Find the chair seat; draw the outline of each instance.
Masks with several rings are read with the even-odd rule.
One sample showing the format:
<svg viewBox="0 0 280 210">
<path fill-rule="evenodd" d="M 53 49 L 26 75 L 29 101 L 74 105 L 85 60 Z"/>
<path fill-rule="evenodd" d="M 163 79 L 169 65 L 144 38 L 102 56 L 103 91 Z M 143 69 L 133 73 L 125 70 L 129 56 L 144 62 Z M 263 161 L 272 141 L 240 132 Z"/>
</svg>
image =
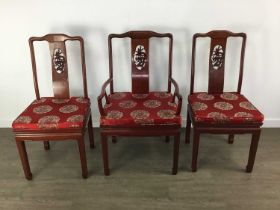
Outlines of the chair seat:
<svg viewBox="0 0 280 210">
<path fill-rule="evenodd" d="M 85 126 L 86 116 L 90 108 L 90 100 L 85 98 L 79 97 L 72 97 L 68 99 L 59 99 L 51 97 L 44 97 L 39 100 L 34 101 L 19 115 L 12 125 L 13 129 L 26 130 L 56 129 L 81 128 Z"/>
<path fill-rule="evenodd" d="M 199 92 L 188 96 L 188 100 L 192 110 L 194 117 L 194 121 L 202 123 L 211 123 L 215 124 L 219 123 L 242 124 L 254 123 L 258 124 L 263 122 L 264 118 L 263 114 L 254 107 L 246 97 L 240 94 L 234 93 L 226 92 L 222 94 L 208 94 L 205 92 Z"/>
<path fill-rule="evenodd" d="M 176 115 L 177 105 L 172 102 L 173 95 L 169 93 L 163 92 L 151 92 L 148 94 L 133 94 L 130 92 L 117 92 L 110 95 L 109 94 L 108 99 L 110 103 L 106 104 L 104 108 L 107 116 L 102 116 L 100 120 L 100 124 L 104 126 L 128 126 L 151 125 L 181 125 L 181 119 L 180 115 Z"/>
</svg>

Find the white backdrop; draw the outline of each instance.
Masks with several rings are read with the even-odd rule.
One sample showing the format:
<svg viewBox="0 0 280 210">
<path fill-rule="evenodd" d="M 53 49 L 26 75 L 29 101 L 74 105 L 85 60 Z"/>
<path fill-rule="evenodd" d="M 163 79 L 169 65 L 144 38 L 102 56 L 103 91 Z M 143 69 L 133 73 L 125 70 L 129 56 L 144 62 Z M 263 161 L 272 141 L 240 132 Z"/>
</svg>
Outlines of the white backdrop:
<svg viewBox="0 0 280 210">
<path fill-rule="evenodd" d="M 92 109 L 95 126 L 98 126 L 99 115 L 96 99 L 102 84 L 108 77 L 108 60 L 107 37 L 109 33 L 120 33 L 130 30 L 153 30 L 159 32 L 171 32 L 174 36 L 173 71 L 173 76 L 179 84 L 184 100 L 182 114 L 185 119 L 186 112 L 186 97 L 189 90 L 190 74 L 191 46 L 192 35 L 197 32 L 207 32 L 214 29 L 226 29 L 235 32 L 247 32 L 248 39 L 245 60 L 244 78 L 242 92 L 265 114 L 265 127 L 280 127 L 280 69 L 279 65 L 280 53 L 280 0 L 140 0 L 98 0 L 82 0 L 78 1 L 60 0 L 41 1 L 37 0 L 0 0 L 1 51 L 0 60 L 0 127 L 10 127 L 12 122 L 19 113 L 35 98 L 28 41 L 29 36 L 42 36 L 48 33 L 65 33 L 71 35 L 80 35 L 85 39 L 86 49 L 86 58 L 89 93 L 92 101 Z M 116 90 L 129 90 L 131 84 L 129 66 L 129 41 L 122 42 L 118 41 L 114 42 L 115 52 L 115 80 Z M 166 88 L 167 69 L 166 64 L 166 40 L 161 41 L 152 41 L 151 54 L 158 57 L 150 65 L 152 89 Z M 50 62 L 46 44 L 41 44 L 44 50 L 38 50 L 38 56 L 39 82 L 42 96 L 52 95 L 51 82 Z M 77 44 L 69 45 L 68 55 L 73 59 L 69 64 L 71 91 L 72 95 L 82 93 L 81 76 L 76 52 Z M 233 61 L 238 55 L 239 42 L 230 41 L 227 53 L 232 52 L 234 56 L 226 58 L 228 62 L 226 73 L 226 89 L 230 90 L 236 86 L 236 71 L 237 63 Z M 207 86 L 207 53 L 200 53 L 197 59 L 198 69 L 196 90 L 204 90 Z M 198 50 L 208 46 L 207 41 L 199 43 Z"/>
</svg>

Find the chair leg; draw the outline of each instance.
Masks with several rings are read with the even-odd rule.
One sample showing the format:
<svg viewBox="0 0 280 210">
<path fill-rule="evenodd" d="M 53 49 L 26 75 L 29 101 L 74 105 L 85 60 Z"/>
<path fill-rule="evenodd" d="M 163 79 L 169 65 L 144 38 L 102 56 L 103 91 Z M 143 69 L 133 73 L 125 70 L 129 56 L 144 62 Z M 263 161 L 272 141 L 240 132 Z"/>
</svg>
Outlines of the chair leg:
<svg viewBox="0 0 280 210">
<path fill-rule="evenodd" d="M 187 117 L 186 130 L 185 143 L 188 144 L 190 143 L 190 139 L 191 125 L 191 121 L 190 116 L 188 110 L 187 113 Z"/>
<path fill-rule="evenodd" d="M 90 144 L 90 148 L 94 148 L 95 147 L 94 140 L 93 126 L 92 123 L 92 117 L 91 114 L 88 122 L 88 132 Z"/>
<path fill-rule="evenodd" d="M 110 175 L 109 165 L 108 156 L 108 145 L 107 136 L 103 134 L 101 134 L 101 139 L 102 149 L 103 163 L 104 169 L 104 173 L 106 176 Z"/>
<path fill-rule="evenodd" d="M 180 133 L 178 133 L 178 134 L 174 136 L 174 144 L 173 159 L 173 163 L 172 174 L 175 175 L 176 175 L 178 171 L 178 167 L 179 153 L 180 137 Z"/>
<path fill-rule="evenodd" d="M 230 134 L 228 138 L 228 144 L 233 144 L 234 140 L 234 135 L 232 134 Z"/>
<path fill-rule="evenodd" d="M 50 146 L 49 141 L 44 141 L 44 149 L 46 150 L 50 150 Z"/>
<path fill-rule="evenodd" d="M 165 142 L 168 143 L 170 142 L 170 136 L 166 136 L 165 138 Z"/>
<path fill-rule="evenodd" d="M 193 144 L 192 159 L 192 172 L 196 172 L 197 170 L 197 164 L 198 152 L 199 148 L 200 134 L 196 129 L 194 129 Z"/>
<path fill-rule="evenodd" d="M 252 134 L 252 136 L 250 148 L 248 161 L 246 169 L 246 171 L 250 173 L 252 172 L 255 160 L 256 152 L 257 152 L 258 144 L 260 136 L 260 132 L 262 131 L 259 130 Z"/>
<path fill-rule="evenodd" d="M 85 145 L 84 141 L 84 137 L 80 137 L 82 138 L 77 139 L 79 150 L 81 165 L 82 172 L 82 176 L 83 178 L 87 178 L 88 176 L 87 162 L 86 158 Z"/>
<path fill-rule="evenodd" d="M 26 179 L 28 180 L 32 180 L 32 174 L 31 172 L 29 163 L 27 154 L 25 144 L 25 142 L 23 141 L 16 140 L 16 142 L 18 150 L 22 164 L 22 165 Z"/>
<path fill-rule="evenodd" d="M 117 137 L 116 136 L 112 136 L 112 143 L 115 144 L 117 143 Z"/>
</svg>

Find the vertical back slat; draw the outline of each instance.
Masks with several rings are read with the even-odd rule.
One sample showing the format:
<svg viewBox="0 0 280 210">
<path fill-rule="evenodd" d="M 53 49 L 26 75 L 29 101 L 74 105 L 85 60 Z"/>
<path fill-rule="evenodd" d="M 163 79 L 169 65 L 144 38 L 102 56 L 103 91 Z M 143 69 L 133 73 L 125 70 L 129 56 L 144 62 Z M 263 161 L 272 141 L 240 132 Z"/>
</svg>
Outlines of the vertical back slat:
<svg viewBox="0 0 280 210">
<path fill-rule="evenodd" d="M 193 39 L 192 50 L 191 73 L 190 94 L 193 94 L 194 90 L 195 67 L 196 53 L 196 43 L 198 38 L 204 38 L 206 37 L 211 39 L 210 49 L 209 66 L 209 74 L 208 93 L 212 94 L 217 93 L 222 93 L 224 88 L 224 82 L 225 60 L 226 49 L 227 43 L 227 39 L 230 37 L 239 37 L 243 38 L 242 43 L 240 60 L 239 77 L 237 89 L 237 92 L 240 93 L 242 85 L 243 73 L 244 59 L 245 55 L 246 39 L 246 33 L 234 33 L 229 31 L 221 30 L 214 30 L 216 31 L 211 31 L 207 33 L 198 33 L 194 34 Z"/>
<path fill-rule="evenodd" d="M 211 41 L 210 51 L 209 64 L 209 76 L 208 89 L 208 93 L 212 94 L 221 93 L 223 92 L 224 84 L 224 69 L 226 46 L 227 38 L 212 38 Z"/>
<path fill-rule="evenodd" d="M 147 94 L 149 91 L 149 39 L 138 39 L 132 38 L 131 41 L 131 57 L 132 71 L 131 75 L 132 77 L 132 93 L 135 94 Z"/>
<path fill-rule="evenodd" d="M 67 57 L 65 44 L 62 40 L 62 42 L 50 42 L 49 45 L 51 57 L 52 69 L 52 75 L 53 87 L 54 97 L 59 98 L 68 98 L 70 97 L 69 88 L 68 74 Z"/>
<path fill-rule="evenodd" d="M 172 34 L 168 33 L 158 33 L 151 31 L 130 31 L 120 34 L 110 34 L 108 37 L 109 59 L 109 69 L 110 79 L 112 79 L 110 83 L 110 92 L 112 93 L 114 92 L 113 83 L 113 61 L 112 38 L 131 38 L 131 50 L 132 82 L 132 92 L 141 94 L 149 92 L 149 42 L 150 38 L 154 37 L 161 38 L 169 38 L 170 42 L 169 43 L 169 52 L 168 75 L 168 86 L 167 91 L 171 92 L 171 88 L 172 66 L 172 55 L 173 39 Z"/>
<path fill-rule="evenodd" d="M 35 55 L 34 46 L 34 41 L 47 41 L 49 44 L 49 48 L 51 57 L 52 75 L 53 87 L 54 97 L 59 98 L 69 98 L 70 96 L 68 76 L 67 54 L 66 49 L 65 42 L 68 40 L 75 41 L 79 41 L 80 45 L 80 49 L 82 70 L 84 97 L 88 98 L 87 86 L 86 71 L 85 59 L 84 44 L 82 37 L 78 36 L 70 36 L 63 34 L 48 34 L 42 37 L 31 37 L 29 40 L 29 44 L 30 48 L 32 65 L 34 84 L 36 94 L 36 98 L 39 99 L 40 95 L 38 85 L 37 72 Z"/>
</svg>

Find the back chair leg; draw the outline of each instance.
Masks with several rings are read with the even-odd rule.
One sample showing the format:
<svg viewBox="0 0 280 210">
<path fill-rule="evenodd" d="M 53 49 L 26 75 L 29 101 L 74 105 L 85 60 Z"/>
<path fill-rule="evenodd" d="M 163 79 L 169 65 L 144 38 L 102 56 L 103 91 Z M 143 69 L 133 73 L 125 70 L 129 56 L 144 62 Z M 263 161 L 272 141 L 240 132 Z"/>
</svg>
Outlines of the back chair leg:
<svg viewBox="0 0 280 210">
<path fill-rule="evenodd" d="M 234 140 L 234 135 L 232 134 L 230 134 L 228 138 L 228 144 L 233 144 Z"/>
<path fill-rule="evenodd" d="M 250 173 L 251 172 L 252 172 L 254 164 L 256 154 L 258 146 L 259 139 L 260 137 L 260 133 L 261 131 L 259 130 L 252 134 L 252 136 L 250 148 L 248 161 L 246 169 L 246 171 Z"/>
<path fill-rule="evenodd" d="M 31 172 L 29 163 L 27 154 L 25 144 L 25 142 L 23 141 L 16 140 L 16 142 L 18 150 L 22 164 L 22 165 L 26 179 L 28 180 L 32 180 L 32 174 Z"/>
<path fill-rule="evenodd" d="M 193 144 L 192 159 L 192 172 L 196 172 L 197 170 L 197 164 L 198 152 L 199 148 L 200 134 L 196 129 L 194 129 Z"/>
<path fill-rule="evenodd" d="M 101 134 L 101 139 L 102 149 L 103 163 L 104 169 L 104 173 L 106 176 L 110 175 L 109 165 L 108 154 L 108 145 L 107 136 L 103 134 Z"/>
<path fill-rule="evenodd" d="M 173 159 L 173 163 L 172 174 L 175 175 L 176 175 L 178 171 L 178 167 L 179 153 L 180 137 L 180 133 L 179 133 L 175 135 L 174 138 L 174 144 Z"/>
<path fill-rule="evenodd" d="M 88 131 L 90 144 L 90 148 L 94 148 L 95 147 L 94 142 L 94 137 L 93 128 L 92 121 L 92 117 L 91 114 L 88 122 Z"/>
<path fill-rule="evenodd" d="M 191 125 L 191 121 L 190 116 L 188 110 L 187 113 L 187 117 L 186 130 L 185 143 L 188 144 L 190 143 L 190 139 Z"/>
<path fill-rule="evenodd" d="M 77 139 L 79 149 L 80 157 L 82 172 L 82 176 L 83 178 L 87 178 L 88 176 L 87 162 L 86 158 L 85 145 L 84 141 L 84 137 L 81 137 Z"/>
<path fill-rule="evenodd" d="M 117 137 L 116 136 L 112 136 L 112 142 L 113 144 L 117 143 Z"/>
<path fill-rule="evenodd" d="M 165 142 L 168 143 L 170 142 L 170 136 L 166 136 L 165 138 Z"/>
<path fill-rule="evenodd" d="M 46 150 L 50 150 L 50 146 L 49 141 L 44 141 L 44 149 Z"/>
</svg>

